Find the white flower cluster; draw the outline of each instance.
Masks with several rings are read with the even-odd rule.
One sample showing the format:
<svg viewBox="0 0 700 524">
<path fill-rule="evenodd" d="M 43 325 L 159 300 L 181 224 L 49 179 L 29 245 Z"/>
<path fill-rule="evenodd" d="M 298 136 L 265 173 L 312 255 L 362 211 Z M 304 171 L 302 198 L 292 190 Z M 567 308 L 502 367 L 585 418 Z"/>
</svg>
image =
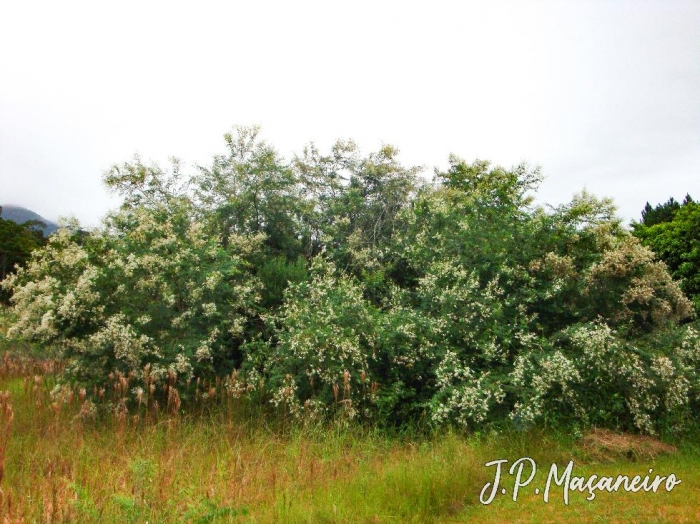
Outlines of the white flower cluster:
<svg viewBox="0 0 700 524">
<path fill-rule="evenodd" d="M 593 325 L 581 326 L 571 331 L 571 339 L 574 349 L 580 351 L 582 357 L 578 363 L 580 372 L 586 382 L 596 388 L 602 393 L 615 389 L 624 394 L 624 401 L 633 417 L 635 425 L 640 429 L 650 433 L 654 433 L 654 422 L 661 407 L 668 413 L 679 407 L 687 406 L 690 400 L 692 369 L 699 364 L 697 360 L 683 358 L 693 354 L 687 350 L 693 346 L 692 337 L 694 330 L 690 328 L 676 351 L 676 364 L 668 354 L 654 354 L 647 363 L 634 347 L 624 343 L 615 337 L 614 331 L 604 324 L 598 323 Z M 673 348 L 665 348 L 670 354 L 674 353 Z"/>
<path fill-rule="evenodd" d="M 139 207 L 114 214 L 109 220 L 110 235 L 97 231 L 84 236 L 64 227 L 51 237 L 48 246 L 37 253 L 25 269 L 12 276 L 5 285 L 12 290 L 16 320 L 11 336 L 57 345 L 70 362 L 69 374 L 82 380 L 98 382 L 114 370 L 140 378 L 147 363 L 151 364 L 151 378 L 156 382 L 168 380 L 169 374 L 186 383 L 195 376 L 210 373 L 214 355 L 227 351 L 232 337 L 240 336 L 259 296 L 260 285 L 247 269 L 237 249 L 248 250 L 261 240 L 237 238 L 225 252 L 185 208 L 153 210 Z"/>
<path fill-rule="evenodd" d="M 295 402 L 300 406 L 307 400 L 322 399 L 328 406 L 339 405 L 353 408 L 345 411 L 355 414 L 355 405 L 371 401 L 370 361 L 375 357 L 376 346 L 373 317 L 359 287 L 346 277 L 337 277 L 334 265 L 317 258 L 314 264 L 315 277 L 310 284 L 305 283 L 294 286 L 287 291 L 288 298 L 281 314 L 273 320 L 282 329 L 278 332 L 280 339 L 266 366 L 266 373 L 273 377 L 282 374 L 286 376 L 272 391 L 274 405 L 302 393 L 302 376 L 304 396 L 297 398 Z M 291 383 L 288 372 L 294 369 L 302 370 Z"/>
<path fill-rule="evenodd" d="M 471 369 L 461 363 L 455 353 L 448 350 L 436 370 L 438 390 L 430 405 L 431 419 L 435 424 L 443 424 L 452 419 L 462 427 L 472 427 L 486 420 L 492 406 L 501 402 L 505 395 L 500 384 L 489 381 L 489 372 L 482 373 L 478 378 Z"/>
<path fill-rule="evenodd" d="M 516 360 L 514 368 L 510 376 L 511 383 L 519 394 L 513 410 L 510 414 L 510 418 L 523 425 L 532 424 L 542 417 L 548 402 L 562 402 L 569 405 L 577 403 L 576 396 L 573 387 L 582 381 L 580 373 L 572 361 L 559 350 L 536 359 L 531 356 L 519 356 Z"/>
</svg>

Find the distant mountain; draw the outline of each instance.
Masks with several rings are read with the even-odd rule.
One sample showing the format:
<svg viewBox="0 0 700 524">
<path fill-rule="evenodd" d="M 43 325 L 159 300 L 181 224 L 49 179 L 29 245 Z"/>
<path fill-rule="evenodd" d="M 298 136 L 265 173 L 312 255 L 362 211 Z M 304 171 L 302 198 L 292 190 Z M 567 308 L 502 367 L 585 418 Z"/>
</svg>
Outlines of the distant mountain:
<svg viewBox="0 0 700 524">
<path fill-rule="evenodd" d="M 47 225 L 42 229 L 46 237 L 58 229 L 58 225 L 51 221 L 45 219 L 36 213 L 28 209 L 19 206 L 11 205 L 2 205 L 2 211 L 0 214 L 0 218 L 13 221 L 20 224 L 32 220 L 37 220 Z"/>
</svg>

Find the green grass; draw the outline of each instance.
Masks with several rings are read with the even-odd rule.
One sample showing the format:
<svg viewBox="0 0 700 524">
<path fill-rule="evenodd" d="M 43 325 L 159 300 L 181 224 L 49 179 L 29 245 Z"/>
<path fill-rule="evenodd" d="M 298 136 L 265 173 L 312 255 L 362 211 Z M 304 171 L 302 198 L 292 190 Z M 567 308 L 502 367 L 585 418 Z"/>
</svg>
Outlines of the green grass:
<svg viewBox="0 0 700 524">
<path fill-rule="evenodd" d="M 5 522 L 152 522 L 408 523 L 479 522 L 700 522 L 700 451 L 690 438 L 674 453 L 653 456 L 644 452 L 645 440 L 632 452 L 603 453 L 567 435 L 545 430 L 468 436 L 449 431 L 431 435 L 398 435 L 378 429 L 356 428 L 271 428 L 251 410 L 231 403 L 201 410 L 204 414 L 127 417 L 105 416 L 96 421 L 82 421 L 78 414 L 82 406 L 77 390 L 68 404 L 55 404 L 49 394 L 53 381 L 46 365 L 10 360 L 0 364 L 0 390 L 7 391 L 14 415 L 8 440 L 9 412 L 0 414 L 0 445 L 6 445 L 4 475 L 0 483 L 0 518 Z M 574 459 L 576 475 L 645 475 L 650 467 L 660 474 L 675 473 L 683 482 L 669 493 L 600 493 L 590 502 L 583 493 L 573 492 L 568 506 L 564 504 L 561 487 L 553 487 L 549 504 L 533 492 L 535 486 L 543 486 L 551 463 L 563 466 Z M 517 502 L 512 500 L 513 477 L 504 475 L 505 496 L 499 494 L 490 505 L 480 504 L 479 495 L 485 484 L 493 480 L 494 469 L 483 464 L 496 459 L 517 460 L 522 457 L 534 458 L 539 470 L 532 484 L 521 489 Z"/>
</svg>

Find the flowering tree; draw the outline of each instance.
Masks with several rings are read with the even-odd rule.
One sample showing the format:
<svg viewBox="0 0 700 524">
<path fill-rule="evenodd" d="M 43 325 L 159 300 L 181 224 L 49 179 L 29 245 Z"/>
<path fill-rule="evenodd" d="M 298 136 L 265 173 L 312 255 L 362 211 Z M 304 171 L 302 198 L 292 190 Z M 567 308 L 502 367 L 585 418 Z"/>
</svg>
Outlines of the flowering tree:
<svg viewBox="0 0 700 524">
<path fill-rule="evenodd" d="M 170 175 L 137 162 L 108 173 L 108 181 L 126 195 L 125 208 L 108 216 L 104 227 L 85 236 L 77 233 L 75 227 L 64 227 L 51 237 L 48 246 L 37 254 L 24 269 L 8 280 L 7 287 L 12 289 L 17 320 L 10 334 L 58 347 L 69 363 L 69 377 L 86 384 L 100 384 L 106 381 L 108 373 L 116 371 L 142 379 L 145 368 L 154 384 L 175 376 L 179 382 L 187 382 L 194 376 L 207 376 L 239 365 L 241 360 L 239 348 L 249 319 L 259 299 L 259 284 L 251 272 L 245 256 L 259 248 L 261 238 L 232 236 L 226 249 L 205 233 L 204 224 L 196 219 L 192 201 L 168 188 Z"/>
</svg>

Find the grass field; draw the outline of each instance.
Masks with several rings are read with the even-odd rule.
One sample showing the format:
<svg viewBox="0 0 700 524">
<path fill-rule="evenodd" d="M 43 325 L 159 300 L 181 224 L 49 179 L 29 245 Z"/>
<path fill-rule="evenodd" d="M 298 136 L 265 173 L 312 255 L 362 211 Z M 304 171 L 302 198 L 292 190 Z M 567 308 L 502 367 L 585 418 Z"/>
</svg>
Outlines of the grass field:
<svg viewBox="0 0 700 524">
<path fill-rule="evenodd" d="M 64 394 L 63 403 L 51 398 L 54 368 L 50 363 L 8 358 L 0 366 L 0 390 L 7 392 L 0 399 L 0 459 L 4 467 L 0 488 L 0 519 L 4 522 L 285 522 L 346 523 L 381 522 L 700 522 L 700 449 L 690 438 L 674 447 L 652 439 L 598 432 L 577 440 L 549 430 L 464 435 L 448 432 L 427 436 L 366 429 L 271 427 L 246 406 L 234 400 L 199 400 L 193 413 L 144 410 L 93 419 L 86 417 L 85 401 L 79 389 Z M 572 459 L 575 477 L 633 475 L 675 475 L 682 481 L 669 492 L 663 483 L 657 492 L 601 492 L 590 502 L 587 493 L 572 490 L 568 506 L 564 502 L 564 486 L 552 485 L 548 503 L 542 498 L 550 466 L 557 463 L 559 474 Z M 530 484 L 520 488 L 516 502 L 513 498 L 514 477 L 506 471 L 512 462 L 525 456 L 534 459 L 538 471 Z M 494 480 L 495 467 L 485 467 L 486 462 L 508 458 L 500 484 L 507 490 L 486 506 L 479 501 L 483 487 Z M 522 475 L 529 477 L 529 465 Z"/>
</svg>

